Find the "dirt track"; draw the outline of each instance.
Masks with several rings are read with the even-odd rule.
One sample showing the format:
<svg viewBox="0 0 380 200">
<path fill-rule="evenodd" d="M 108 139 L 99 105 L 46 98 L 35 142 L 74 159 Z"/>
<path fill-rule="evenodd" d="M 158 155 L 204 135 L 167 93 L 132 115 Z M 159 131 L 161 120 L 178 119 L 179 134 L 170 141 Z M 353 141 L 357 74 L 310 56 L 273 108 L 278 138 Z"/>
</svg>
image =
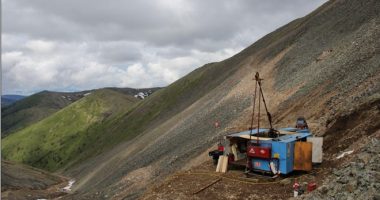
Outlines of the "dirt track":
<svg viewBox="0 0 380 200">
<path fill-rule="evenodd" d="M 307 182 L 311 181 L 320 184 L 322 180 L 319 178 L 322 174 L 326 174 L 327 169 L 320 166 L 308 174 L 306 173 L 300 173 L 285 177 L 280 177 L 275 179 L 265 178 L 261 175 L 246 178 L 242 170 L 229 170 L 226 174 L 214 173 L 215 169 L 210 160 L 201 165 L 188 171 L 179 172 L 168 178 L 160 185 L 152 188 L 146 192 L 142 199 L 258 199 L 263 196 L 273 199 L 286 199 L 293 196 L 293 191 L 292 186 L 295 180 L 302 182 Z M 222 180 L 196 194 L 195 193 L 218 178 L 222 176 Z"/>
</svg>

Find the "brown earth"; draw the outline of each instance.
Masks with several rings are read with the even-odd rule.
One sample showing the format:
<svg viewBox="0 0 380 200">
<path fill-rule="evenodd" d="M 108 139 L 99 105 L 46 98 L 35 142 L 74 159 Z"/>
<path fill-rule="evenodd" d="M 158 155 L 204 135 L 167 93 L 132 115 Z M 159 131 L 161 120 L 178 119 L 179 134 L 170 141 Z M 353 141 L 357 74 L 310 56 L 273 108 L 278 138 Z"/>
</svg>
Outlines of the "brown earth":
<svg viewBox="0 0 380 200">
<path fill-rule="evenodd" d="M 126 120 L 113 126 L 120 128 L 127 127 L 131 116 L 140 117 L 139 113 L 153 113 L 154 117 L 149 121 L 143 129 L 137 129 L 136 137 L 123 142 L 111 149 L 61 173 L 77 179 L 73 193 L 62 197 L 66 199 L 136 199 L 140 197 L 147 199 L 203 199 L 207 198 L 226 199 L 255 199 L 268 197 L 285 199 L 292 196 L 291 184 L 294 178 L 316 181 L 320 185 L 333 169 L 351 157 L 336 161 L 336 156 L 347 149 L 351 149 L 366 144 L 370 136 L 379 129 L 380 69 L 380 0 L 336 0 L 328 2 L 310 14 L 294 21 L 267 35 L 236 55 L 221 62 L 207 64 L 167 87 L 155 93 L 141 103 L 133 112 L 119 118 Z M 314 174 L 300 174 L 277 180 L 284 182 L 261 185 L 246 182 L 238 171 L 231 171 L 216 184 L 195 195 L 192 194 L 217 178 L 206 152 L 224 135 L 232 130 L 246 129 L 249 124 L 254 84 L 252 80 L 257 70 L 264 79 L 263 91 L 274 119 L 275 127 L 293 126 L 298 116 L 305 116 L 311 127 L 312 132 L 325 138 L 325 162 L 317 168 Z M 214 128 L 213 124 L 217 119 L 221 124 L 221 128 Z M 176 100 L 171 104 L 165 104 L 172 99 Z M 193 174 L 202 172 L 208 175 Z"/>
<path fill-rule="evenodd" d="M 366 143 L 366 137 L 374 130 L 379 128 L 374 118 L 366 117 L 368 113 L 376 117 L 376 107 L 380 98 L 380 12 L 380 1 L 373 0 L 363 1 L 336 0 L 328 2 L 310 14 L 286 25 L 269 34 L 238 54 L 222 62 L 205 65 L 154 95 L 145 102 L 154 104 L 160 101 L 160 95 L 181 85 L 186 85 L 189 77 L 199 77 L 200 84 L 193 87 L 188 87 L 178 101 L 163 112 L 159 113 L 157 118 L 145 130 L 132 140 L 122 143 L 111 150 L 88 160 L 83 164 L 69 170 L 65 173 L 79 180 L 75 188 L 75 193 L 67 197 L 74 199 L 135 199 L 142 195 L 148 187 L 156 188 L 145 194 L 143 198 L 169 198 L 168 194 L 173 192 L 172 198 L 190 197 L 190 193 L 207 183 L 203 179 L 212 181 L 214 177 L 175 176 L 165 181 L 165 178 L 182 169 L 188 169 L 187 165 L 196 166 L 192 171 L 197 171 L 198 167 L 207 166 L 207 150 L 231 130 L 246 128 L 250 121 L 252 96 L 254 85 L 252 79 L 257 70 L 264 79 L 263 91 L 274 119 L 275 127 L 293 126 L 298 116 L 305 116 L 313 133 L 325 137 L 325 163 L 321 166 L 323 174 L 328 174 L 332 167 L 336 167 L 334 157 L 342 151 L 350 147 L 349 143 L 353 141 Z M 242 187 L 249 191 L 249 186 L 229 184 L 224 179 L 214 185 L 220 189 L 214 191 L 204 190 L 206 194 L 214 195 L 222 190 L 239 198 L 247 197 L 243 193 L 230 191 Z M 268 188 L 279 193 L 279 198 L 291 197 L 290 184 L 277 190 L 277 186 Z M 216 120 L 220 121 L 221 127 L 216 129 L 212 125 Z M 190 198 L 202 198 L 203 192 Z M 148 168 L 146 176 L 139 175 Z M 174 189 L 163 189 L 170 184 Z M 265 189 L 260 189 L 261 194 L 266 194 Z M 371 127 L 366 131 L 362 131 L 365 127 Z M 188 186 L 180 188 L 181 183 Z M 191 191 L 187 187 L 194 186 Z"/>
<path fill-rule="evenodd" d="M 147 190 L 141 199 L 227 199 L 261 199 L 264 197 L 272 199 L 287 199 L 294 196 L 292 187 L 295 181 L 301 184 L 306 188 L 307 183 L 314 182 L 319 187 L 324 184 L 326 178 L 332 173 L 335 168 L 339 168 L 353 161 L 352 158 L 357 154 L 361 152 L 361 149 L 367 145 L 371 138 L 379 138 L 380 116 L 380 99 L 376 101 L 363 105 L 351 113 L 343 116 L 338 117 L 335 121 L 330 123 L 325 134 L 330 137 L 325 137 L 324 144 L 324 162 L 320 165 L 314 165 L 312 172 L 298 172 L 285 176 L 272 179 L 268 177 L 264 178 L 260 175 L 255 176 L 248 178 L 243 174 L 244 169 L 232 169 L 225 174 L 215 173 L 215 167 L 212 163 L 210 157 L 202 164 L 187 170 L 180 171 L 168 177 L 160 184 L 155 185 Z M 335 158 L 342 153 L 346 149 L 354 150 L 354 153 L 339 159 Z M 221 177 L 222 180 L 201 191 L 199 191 Z M 203 155 L 207 155 L 206 151 Z"/>
<path fill-rule="evenodd" d="M 68 183 L 68 178 L 55 174 L 50 173 L 39 169 L 33 168 L 29 166 L 24 165 L 2 160 L 1 163 L 1 199 L 5 200 L 9 200 L 50 199 L 56 198 L 68 194 L 62 190 Z"/>
</svg>

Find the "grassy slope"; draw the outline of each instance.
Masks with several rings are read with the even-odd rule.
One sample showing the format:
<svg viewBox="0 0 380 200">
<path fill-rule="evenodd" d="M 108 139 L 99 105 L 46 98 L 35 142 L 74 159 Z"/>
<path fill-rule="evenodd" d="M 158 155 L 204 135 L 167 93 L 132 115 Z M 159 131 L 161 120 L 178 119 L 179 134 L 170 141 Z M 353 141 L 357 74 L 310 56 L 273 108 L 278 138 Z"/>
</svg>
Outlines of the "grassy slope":
<svg viewBox="0 0 380 200">
<path fill-rule="evenodd" d="M 297 54 L 288 54 L 308 57 L 315 59 L 318 55 L 309 56 L 307 53 L 311 49 L 302 45 L 304 41 L 298 42 L 302 39 L 316 44 L 321 42 L 310 39 L 308 32 L 320 34 L 319 26 L 324 21 L 320 16 L 316 19 L 318 12 L 314 12 L 306 17 L 301 19 L 296 20 L 266 36 L 248 48 L 233 57 L 222 62 L 208 64 L 198 69 L 164 89 L 157 92 L 127 111 L 123 112 L 116 116 L 99 125 L 95 125 L 88 129 L 88 133 L 97 135 L 96 148 L 92 147 L 93 153 L 98 153 L 106 151 L 116 144 L 128 140 L 141 133 L 155 127 L 169 119 L 177 113 L 182 111 L 221 84 L 237 70 L 242 67 L 242 62 L 252 56 L 261 62 L 270 60 L 280 52 L 291 46 L 297 50 Z M 110 174 L 113 173 L 119 176 L 128 172 L 116 171 L 114 164 L 110 167 L 115 171 L 108 171 L 101 176 L 111 177 Z M 194 125 L 194 132 L 198 132 L 208 130 L 197 127 L 203 127 L 201 123 Z M 85 159 L 90 151 L 86 151 L 81 153 L 77 152 L 80 159 Z M 282 67 L 286 69 L 294 63 L 283 63 Z M 293 73 L 283 72 L 280 68 L 277 73 L 281 75 Z M 139 162 L 142 157 L 136 156 L 134 163 Z M 189 139 L 186 144 L 181 142 L 180 147 L 184 146 L 192 141 Z M 276 82 L 282 83 L 287 82 L 288 85 L 290 79 Z M 324 47 L 318 47 L 318 51 L 326 49 Z M 320 11 L 330 4 L 327 4 L 319 9 Z M 140 167 L 146 163 L 141 164 L 132 164 Z M 104 182 L 103 186 L 109 185 L 109 182 Z M 295 43 L 302 46 L 294 47 Z M 300 65 L 297 65 L 300 69 L 304 68 Z M 238 106 L 228 104 L 229 107 Z M 93 184 L 97 183 L 97 180 L 90 183 Z M 129 162 L 124 164 L 130 166 Z M 117 180 L 112 177 L 112 181 Z M 209 113 L 208 116 L 213 116 Z M 312 24 L 318 22 L 319 24 Z M 92 167 L 89 171 L 93 170 Z"/>
<path fill-rule="evenodd" d="M 43 91 L 30 96 L 15 103 L 11 105 L 2 108 L 2 137 L 6 136 L 41 120 L 47 117 L 61 109 L 82 98 L 84 94 L 91 92 L 92 91 L 85 91 L 69 93 L 63 92 L 57 92 Z M 162 88 L 144 88 L 140 89 L 128 88 L 114 88 L 104 88 L 114 91 L 127 95 L 133 96 L 139 92 L 147 92 L 149 91 L 154 92 Z"/>
<path fill-rule="evenodd" d="M 99 95 L 91 95 L 75 103 L 45 119 L 5 138 L 2 149 L 3 155 L 6 159 L 21 162 L 53 171 L 63 167 L 68 167 L 84 160 L 89 157 L 105 151 L 111 148 L 116 144 L 134 137 L 151 127 L 160 123 L 188 106 L 214 88 L 236 69 L 232 67 L 232 63 L 239 59 L 232 59 L 217 64 L 212 63 L 198 69 L 166 88 L 156 92 L 146 99 L 138 103 L 130 109 L 130 105 L 116 105 L 114 100 L 102 100 Z M 118 113 L 104 120 L 100 114 L 110 111 Z M 112 92 L 115 96 L 117 92 L 109 90 L 104 90 L 108 93 Z"/>
<path fill-rule="evenodd" d="M 77 164 L 92 156 L 107 151 L 117 144 L 129 140 L 169 119 L 178 113 L 182 111 L 218 86 L 239 69 L 242 65 L 242 61 L 253 54 L 256 54 L 258 50 L 262 49 L 268 41 L 273 41 L 273 38 L 285 36 L 287 31 L 293 27 L 298 25 L 298 23 L 293 23 L 289 26 L 278 30 L 275 34 L 271 34 L 265 37 L 250 47 L 234 56 L 221 62 L 207 64 L 199 68 L 167 87 L 156 92 L 146 99 L 133 106 L 133 108 L 105 122 L 100 125 L 95 124 L 87 130 L 88 134 L 97 135 L 96 140 L 97 148 L 91 148 L 91 151 L 87 148 L 85 152 L 81 151 L 77 151 L 77 157 L 74 163 L 58 164 L 58 167 L 53 168 L 45 166 L 54 165 L 58 162 L 62 162 L 53 159 L 49 159 L 50 164 L 47 164 L 40 160 L 32 164 L 35 166 L 54 170 L 64 166 L 68 168 L 73 165 L 65 165 L 68 164 Z M 73 142 L 81 139 L 75 138 Z M 72 158 L 69 162 L 74 162 Z M 274 52 L 271 56 L 275 56 Z M 290 43 L 292 41 L 285 41 Z"/>
<path fill-rule="evenodd" d="M 109 90 L 99 90 L 74 103 L 41 121 L 7 137 L 2 142 L 2 154 L 5 159 L 21 162 L 53 171 L 69 163 L 82 158 L 90 152 L 96 152 L 99 144 L 97 141 L 104 136 L 103 127 L 112 121 L 113 118 L 117 118 L 120 114 L 125 112 L 130 108 L 138 101 L 136 98 L 124 95 L 120 93 Z M 112 143 L 113 139 L 111 136 L 105 144 Z"/>
<path fill-rule="evenodd" d="M 55 92 L 43 91 L 25 98 L 13 104 L 6 107 L 2 108 L 2 121 L 1 125 L 2 133 L 2 137 L 26 127 L 34 123 L 39 121 L 65 107 L 75 101 L 81 98 L 85 92 L 71 93 L 61 93 Z M 62 98 L 62 96 L 70 97 L 70 99 L 66 98 Z"/>
<path fill-rule="evenodd" d="M 336 63 L 337 58 L 326 59 L 316 64 L 316 59 L 323 51 L 334 46 L 334 53 L 340 59 L 360 61 L 361 56 L 349 54 L 356 51 L 349 48 L 349 52 L 345 52 L 345 48 L 338 48 L 338 45 L 345 45 L 353 35 L 363 36 L 363 40 L 370 43 L 372 37 L 364 35 L 367 31 L 359 29 L 361 25 L 365 26 L 374 16 L 375 8 L 369 10 L 369 6 L 357 5 L 352 6 L 348 3 L 343 6 L 332 1 L 327 3 L 306 17 L 296 20 L 267 35 L 237 55 L 222 62 L 209 64 L 198 69 L 164 89 L 156 93 L 142 102 L 119 119 L 113 128 L 114 132 L 127 138 L 146 131 L 146 135 L 153 135 L 147 128 L 154 128 L 164 122 L 175 114 L 180 112 L 223 83 L 227 82 L 227 78 L 232 76 L 236 70 L 243 67 L 242 62 L 247 61 L 254 71 L 257 66 L 266 67 L 264 63 L 271 60 L 278 54 L 288 48 L 291 50 L 277 63 L 273 75 L 275 79 L 275 88 L 281 92 L 287 88 L 283 86 L 296 86 L 303 82 L 318 83 L 315 79 L 325 75 L 327 79 L 334 79 L 336 70 L 343 67 L 346 63 Z M 110 172 L 109 167 L 104 167 L 107 172 L 100 171 L 81 189 L 86 190 L 103 180 L 94 191 L 99 191 L 114 182 L 119 178 L 137 168 L 146 166 L 158 162 L 166 163 L 160 168 L 156 168 L 157 173 L 170 170 L 167 163 L 178 168 L 183 166 L 190 154 L 183 153 L 182 149 L 190 148 L 194 154 L 204 152 L 209 146 L 196 149 L 196 138 L 191 136 L 197 133 L 212 133 L 211 126 L 206 127 L 205 121 L 188 120 L 196 123 L 183 123 L 184 125 L 162 133 L 170 135 L 161 141 L 155 137 L 154 143 L 161 148 L 152 150 L 144 149 L 137 154 L 128 156 L 118 169 L 115 162 L 110 162 L 114 170 Z M 216 116 L 225 117 L 234 112 L 233 108 L 239 108 L 241 102 L 237 101 L 239 104 L 226 103 L 222 113 L 205 113 L 207 119 Z M 361 12 L 356 16 L 346 17 L 343 24 L 341 19 L 350 8 L 367 9 L 370 14 L 366 15 Z M 315 104 L 295 109 L 301 113 L 311 113 L 310 108 L 318 107 L 319 104 Z M 306 100 L 318 99 L 308 95 L 314 90 L 309 91 L 301 97 Z M 365 68 L 379 70 L 378 65 L 372 63 Z M 310 73 L 300 79 L 299 75 L 303 74 L 303 70 L 310 68 Z M 355 26 L 347 25 L 350 21 L 359 21 Z M 202 135 L 204 142 L 213 137 Z M 366 43 L 362 48 L 368 50 L 379 48 L 369 48 Z M 197 110 L 195 114 L 201 116 L 203 111 Z M 319 69 L 323 69 L 320 75 L 315 73 Z M 330 6 L 337 6 L 337 9 L 331 9 Z M 250 58 L 254 59 L 253 63 L 248 62 Z M 327 65 L 335 68 L 322 68 Z M 355 78 L 359 75 L 349 73 Z M 356 84 L 348 83 L 351 88 Z M 367 33 L 379 33 L 372 30 Z M 184 142 L 178 138 L 187 138 Z M 373 24 L 369 24 L 369 28 L 373 28 Z M 245 93 L 251 95 L 252 90 Z M 188 133 L 190 128 L 194 134 Z M 139 143 L 139 138 L 133 142 Z M 172 158 L 178 158 L 175 163 Z M 157 153 L 162 149 L 163 154 Z M 376 52 L 367 52 L 371 55 Z M 339 41 L 344 38 L 344 43 Z M 174 138 L 179 139 L 174 143 Z M 329 34 L 333 30 L 337 32 Z M 292 81 L 298 81 L 294 85 Z M 294 115 L 290 119 L 295 120 Z M 104 163 L 104 159 L 98 162 Z M 291 110 L 291 106 L 286 107 Z M 120 133 L 129 133 L 124 135 Z M 150 141 L 141 141 L 146 143 Z M 325 44 L 335 45 L 330 46 Z"/>
<path fill-rule="evenodd" d="M 167 87 L 156 92 L 146 99 L 124 113 L 120 112 L 119 116 L 114 117 L 101 124 L 95 124 L 86 130 L 87 134 L 96 135 L 97 148 L 91 148 L 91 152 L 88 147 L 84 153 L 82 150 L 74 151 L 77 153 L 76 164 L 86 158 L 108 150 L 114 145 L 123 141 L 129 140 L 147 130 L 169 119 L 174 115 L 183 110 L 218 86 L 241 67 L 241 62 L 251 55 L 255 53 L 270 40 L 278 35 L 265 37 L 249 48 L 234 56 L 221 62 L 207 64 L 199 68 Z M 67 158 L 63 162 L 61 158 L 54 158 L 53 151 L 49 151 L 50 153 L 40 160 L 33 159 L 32 161 L 22 158 L 20 153 L 15 157 L 9 159 L 16 160 L 51 170 L 55 170 L 72 162 L 74 158 Z M 34 131 L 39 132 L 45 128 L 38 124 L 32 126 Z M 76 138 L 72 137 L 72 143 L 85 143 L 82 138 Z M 31 127 L 19 132 L 25 135 L 30 131 Z M 76 125 L 74 122 L 69 129 L 76 130 Z M 59 117 L 51 122 L 50 126 L 54 126 Z M 280 31 L 281 35 L 287 31 Z M 49 137 L 46 141 L 51 142 Z M 70 151 L 71 155 L 75 153 Z"/>
</svg>

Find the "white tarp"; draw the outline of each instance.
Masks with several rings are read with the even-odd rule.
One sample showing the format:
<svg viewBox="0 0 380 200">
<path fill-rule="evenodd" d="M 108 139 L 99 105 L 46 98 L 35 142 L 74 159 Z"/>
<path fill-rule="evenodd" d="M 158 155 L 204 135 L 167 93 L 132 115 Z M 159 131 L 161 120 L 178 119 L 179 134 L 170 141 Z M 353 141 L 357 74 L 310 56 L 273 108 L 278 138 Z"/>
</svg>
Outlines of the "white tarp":
<svg viewBox="0 0 380 200">
<path fill-rule="evenodd" d="M 346 155 L 352 154 L 354 151 L 352 150 L 350 151 L 348 151 L 344 152 L 340 155 L 335 158 L 338 159 L 342 158 Z"/>
<path fill-rule="evenodd" d="M 323 137 L 307 137 L 307 141 L 312 143 L 312 162 L 315 163 L 322 163 L 323 155 Z"/>
</svg>

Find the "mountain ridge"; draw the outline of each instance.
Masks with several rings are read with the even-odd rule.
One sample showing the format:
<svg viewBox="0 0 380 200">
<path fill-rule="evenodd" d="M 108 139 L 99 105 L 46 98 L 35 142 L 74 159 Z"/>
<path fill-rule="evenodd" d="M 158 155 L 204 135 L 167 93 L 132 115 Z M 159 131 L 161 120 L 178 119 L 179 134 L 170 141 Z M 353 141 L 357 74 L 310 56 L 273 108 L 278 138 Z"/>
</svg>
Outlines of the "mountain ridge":
<svg viewBox="0 0 380 200">
<path fill-rule="evenodd" d="M 42 120 L 3 139 L 2 144 L 3 159 L 16 161 L 26 163 L 33 166 L 46 169 L 53 171 L 78 159 L 83 159 L 84 155 L 87 155 L 97 151 L 97 147 L 90 144 L 94 139 L 103 137 L 100 130 L 96 134 L 92 134 L 94 129 L 102 129 L 102 126 L 106 121 L 116 117 L 121 113 L 127 110 L 140 100 L 109 89 L 103 89 L 95 91 L 61 110 Z"/>
<path fill-rule="evenodd" d="M 276 128 L 292 125 L 298 116 L 305 116 L 314 135 L 324 136 L 326 144 L 343 143 L 358 137 L 361 145 L 365 145 L 365 137 L 374 135 L 379 124 L 374 119 L 362 118 L 353 132 L 349 126 L 344 126 L 344 119 L 352 117 L 351 113 L 369 112 L 374 117 L 379 113 L 377 106 L 380 95 L 380 44 L 375 41 L 380 41 L 380 2 L 375 0 L 363 1 L 336 0 L 328 2 L 308 15 L 287 24 L 262 38 L 234 56 L 223 61 L 204 65 L 165 88 L 154 93 L 146 99 L 135 104 L 128 110 L 121 113 L 101 129 L 102 135 L 109 136 L 95 142 L 99 144 L 110 138 L 118 140 L 97 153 L 66 167 L 51 168 L 77 180 L 73 193 L 63 198 L 100 199 L 104 198 L 127 199 L 135 199 L 141 197 L 147 189 L 161 183 L 176 172 L 204 164 L 210 161 L 207 156 L 207 150 L 213 146 L 226 134 L 234 130 L 247 130 L 251 114 L 252 96 L 254 85 L 252 79 L 256 72 L 260 72 L 263 82 L 263 90 Z M 327 170 L 340 163 L 334 160 L 339 152 L 358 144 L 352 143 L 340 148 L 327 149 L 322 167 Z M 154 192 L 145 194 L 144 198 L 151 199 L 158 197 L 165 199 L 173 199 L 173 193 L 165 193 L 165 187 L 161 187 Z M 202 193 L 198 196 L 177 190 L 176 197 L 191 198 L 202 198 Z M 290 197 L 289 194 L 271 194 L 266 197 L 279 198 Z M 333 133 L 340 130 L 341 136 L 338 141 Z M 215 120 L 221 124 L 219 128 L 214 127 Z M 173 183 L 172 188 L 181 187 Z M 248 190 L 255 193 L 263 191 Z M 366 110 L 360 110 L 366 104 Z M 351 12 L 356 9 L 361 12 Z M 260 118 L 265 118 L 265 112 Z M 291 189 L 291 184 L 285 186 Z M 266 126 L 264 119 L 262 125 Z M 95 130 L 93 134 L 100 133 Z"/>
<path fill-rule="evenodd" d="M 167 112 L 158 122 L 153 122 L 153 129 L 143 131 L 139 136 L 100 156 L 89 160 L 89 164 L 84 164 L 69 170 L 67 174 L 81 178 L 77 186 L 77 195 L 92 198 L 100 197 L 92 192 L 108 186 L 100 193 L 122 198 L 136 198 L 151 182 L 159 182 L 164 177 L 176 170 L 183 168 L 185 164 L 197 160 L 193 165 L 200 164 L 205 158 L 206 150 L 217 142 L 220 137 L 228 132 L 224 130 L 247 128 L 250 117 L 254 75 L 258 70 L 264 79 L 263 85 L 269 109 L 274 117 L 276 127 L 289 126 L 299 115 L 305 115 L 314 133 L 318 135 L 324 135 L 329 126 L 329 119 L 345 113 L 355 107 L 378 98 L 380 87 L 375 80 L 379 80 L 379 68 L 373 60 L 366 65 L 367 60 L 362 54 L 371 55 L 375 60 L 379 59 L 379 46 L 375 41 L 379 39 L 379 28 L 374 21 L 379 21 L 379 2 L 373 1 L 362 2 L 358 1 L 329 1 L 308 15 L 289 23 L 264 37 L 234 56 L 221 62 L 209 64 L 190 73 L 192 77 L 204 73 L 204 81 L 213 83 L 214 74 L 222 79 L 214 87 L 202 90 L 198 97 L 184 107 L 170 108 L 174 113 Z M 342 67 L 349 71 L 349 79 L 333 79 Z M 160 92 L 163 93 L 177 87 L 187 79 L 186 76 Z M 140 170 L 147 173 L 140 182 L 126 181 L 133 180 Z M 91 169 L 90 165 L 96 165 L 102 163 L 95 174 L 84 172 Z M 344 14 L 354 9 L 365 10 L 367 12 L 356 12 L 349 15 Z M 215 129 L 212 124 L 217 120 L 221 123 L 221 129 Z M 355 97 L 351 98 L 351 94 L 358 94 L 360 101 L 354 101 Z M 112 175 L 106 169 L 111 164 L 114 169 Z M 368 86 L 364 91 L 358 87 L 359 83 Z M 366 69 L 368 73 L 354 73 L 361 69 Z M 332 87 L 336 90 L 327 90 L 323 87 Z M 109 157 L 117 158 L 125 162 L 119 162 Z M 362 43 L 352 43 L 354 38 Z M 335 46 L 325 45 L 329 42 Z M 347 82 L 350 79 L 358 82 Z M 335 62 L 338 59 L 344 62 Z M 216 70 L 211 72 L 210 67 Z M 347 97 L 342 99 L 339 95 Z M 341 104 L 345 101 L 347 106 Z M 360 47 L 361 51 L 355 51 Z M 332 48 L 332 52 L 327 51 Z"/>
<path fill-rule="evenodd" d="M 21 100 L 20 101 L 2 108 L 2 138 L 10 134 L 41 120 L 62 109 L 74 102 L 80 99 L 86 95 L 98 90 L 102 90 L 100 89 L 87 90 L 76 92 L 62 92 L 50 91 L 46 90 L 36 93 Z M 132 88 L 125 88 L 107 87 L 102 89 L 107 89 L 115 91 L 123 94 L 132 95 L 132 96 L 141 92 L 146 92 L 150 91 L 152 93 L 162 88 L 157 87 L 155 88 L 142 88 L 138 89 Z"/>
<path fill-rule="evenodd" d="M 27 96 L 19 95 L 7 94 L 5 95 L 1 95 L 1 106 L 2 108 L 10 105 L 17 101 L 22 99 L 26 97 Z"/>
</svg>

